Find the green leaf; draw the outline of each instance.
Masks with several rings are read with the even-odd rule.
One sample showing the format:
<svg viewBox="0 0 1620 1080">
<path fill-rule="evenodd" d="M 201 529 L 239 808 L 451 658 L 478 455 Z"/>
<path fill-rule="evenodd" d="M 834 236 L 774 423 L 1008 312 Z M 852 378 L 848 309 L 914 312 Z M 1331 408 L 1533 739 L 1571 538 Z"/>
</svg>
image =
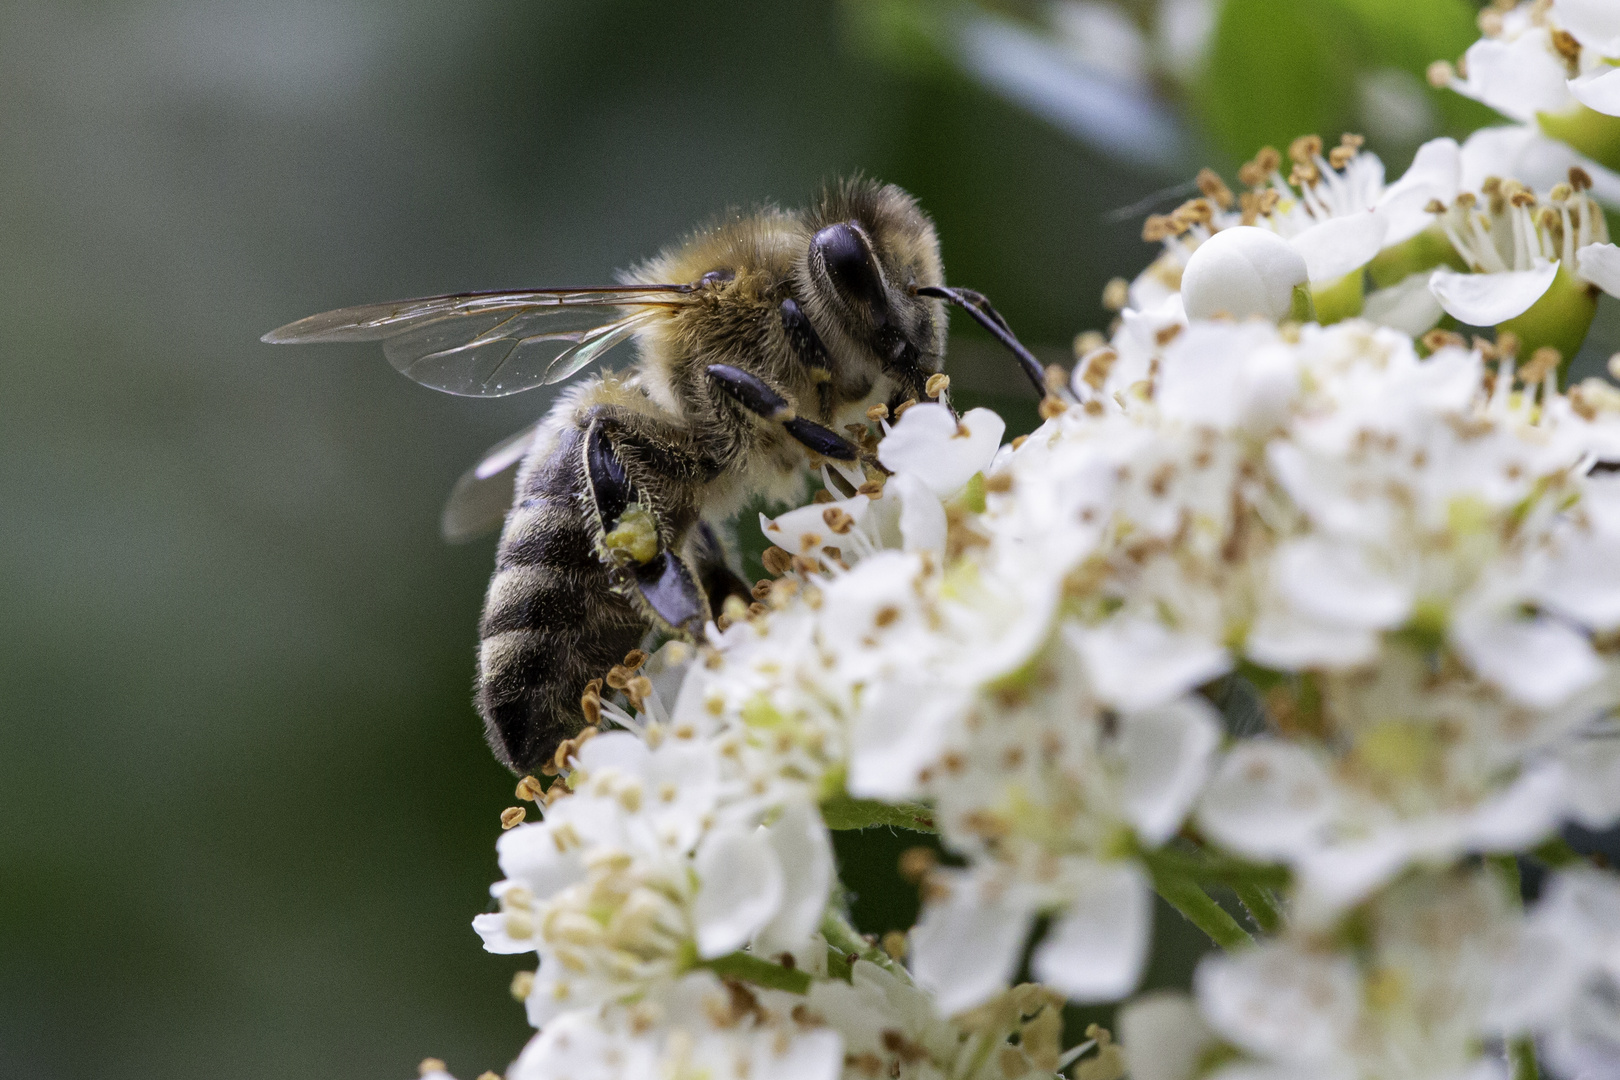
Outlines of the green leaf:
<svg viewBox="0 0 1620 1080">
<path fill-rule="evenodd" d="M 891 805 L 873 800 L 854 799 L 845 793 L 840 792 L 823 800 L 820 807 L 824 822 L 830 830 L 853 830 L 877 827 L 890 827 L 922 832 L 935 832 L 933 810 L 921 804 L 907 803 Z"/>
</svg>

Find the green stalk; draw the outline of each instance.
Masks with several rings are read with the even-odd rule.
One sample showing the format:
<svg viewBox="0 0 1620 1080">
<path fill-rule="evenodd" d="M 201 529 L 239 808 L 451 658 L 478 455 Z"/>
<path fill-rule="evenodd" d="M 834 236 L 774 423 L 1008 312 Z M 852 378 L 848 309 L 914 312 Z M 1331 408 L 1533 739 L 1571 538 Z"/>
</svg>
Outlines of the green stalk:
<svg viewBox="0 0 1620 1080">
<path fill-rule="evenodd" d="M 1253 944 L 1253 938 L 1233 917 L 1216 903 L 1198 884 L 1184 877 L 1163 873 L 1154 867 L 1153 874 L 1154 886 L 1159 895 L 1223 949 L 1229 951 Z"/>
<path fill-rule="evenodd" d="M 807 993 L 813 981 L 808 973 L 773 963 L 743 952 L 736 952 L 699 964 L 719 975 L 752 983 L 766 988 L 782 990 L 801 995 Z"/>
<path fill-rule="evenodd" d="M 908 803 L 893 805 L 871 800 L 855 799 L 840 791 L 820 803 L 822 816 L 827 828 L 834 831 L 863 829 L 873 827 L 890 827 L 930 833 L 937 832 L 931 808 L 920 804 Z"/>
<path fill-rule="evenodd" d="M 852 954 L 876 964 L 910 984 L 911 978 L 908 971 L 880 948 L 869 942 L 838 912 L 829 907 L 820 926 L 821 933 L 830 947 L 845 956 Z"/>
<path fill-rule="evenodd" d="M 1238 898 L 1254 920 L 1257 926 L 1266 934 L 1276 934 L 1282 927 L 1282 916 L 1270 891 L 1262 885 L 1251 883 L 1239 883 L 1232 886 Z"/>
<path fill-rule="evenodd" d="M 1508 1048 L 1511 1080 L 1539 1080 L 1540 1073 L 1534 1040 L 1528 1037 L 1521 1037 L 1510 1041 Z"/>
</svg>

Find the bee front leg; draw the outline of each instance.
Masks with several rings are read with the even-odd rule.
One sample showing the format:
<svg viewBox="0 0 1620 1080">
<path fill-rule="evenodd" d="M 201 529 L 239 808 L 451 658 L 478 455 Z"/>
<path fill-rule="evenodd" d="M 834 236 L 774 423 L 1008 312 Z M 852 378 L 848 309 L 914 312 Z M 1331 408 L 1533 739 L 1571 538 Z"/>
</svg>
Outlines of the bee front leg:
<svg viewBox="0 0 1620 1080">
<path fill-rule="evenodd" d="M 709 616 L 709 604 L 697 573 L 678 553 L 696 515 L 692 507 L 693 478 L 702 474 L 702 464 L 682 445 L 683 435 L 669 424 L 636 414 L 617 416 L 605 409 L 590 421 L 585 441 L 586 484 L 597 517 L 599 554 L 609 566 L 617 589 L 632 598 L 654 622 L 671 632 L 697 638 Z"/>
<path fill-rule="evenodd" d="M 757 376 L 731 365 L 715 364 L 707 366 L 706 371 L 718 387 L 748 410 L 762 417 L 780 423 L 787 433 L 807 448 L 824 457 L 839 461 L 853 462 L 860 459 L 861 453 L 857 446 L 825 426 L 798 416 L 786 398 Z"/>
</svg>

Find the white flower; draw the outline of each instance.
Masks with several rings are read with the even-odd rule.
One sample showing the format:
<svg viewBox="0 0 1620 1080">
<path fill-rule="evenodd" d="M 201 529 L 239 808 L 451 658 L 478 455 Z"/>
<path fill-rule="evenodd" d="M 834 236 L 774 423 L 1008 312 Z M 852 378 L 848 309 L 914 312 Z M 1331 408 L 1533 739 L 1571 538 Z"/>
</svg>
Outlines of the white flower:
<svg viewBox="0 0 1620 1080">
<path fill-rule="evenodd" d="M 1612 1078 L 1620 1066 L 1620 879 L 1591 869 L 1569 869 L 1550 879 L 1542 898 L 1531 914 L 1510 963 L 1499 973 L 1492 1018 L 1510 1034 L 1534 1033 L 1559 1076 Z"/>
<path fill-rule="evenodd" d="M 1481 1039 L 1494 1031 L 1489 1002 L 1517 936 L 1515 911 L 1503 887 L 1489 872 L 1406 880 L 1367 906 L 1361 917 L 1355 946 L 1336 938 L 1289 935 L 1237 953 L 1206 957 L 1195 974 L 1196 1014 L 1185 1000 L 1161 995 L 1127 1007 L 1121 1019 L 1125 1051 L 1140 1080 L 1192 1080 L 1202 1060 L 1223 1061 L 1208 1074 L 1220 1080 L 1260 1077 L 1310 1077 L 1343 1080 L 1372 1076 L 1393 1080 L 1493 1075 Z"/>
<path fill-rule="evenodd" d="M 1181 282 L 1182 299 L 1190 318 L 1210 318 L 1222 314 L 1237 318 L 1256 316 L 1274 321 L 1286 318 L 1293 307 L 1294 290 L 1309 280 L 1305 259 L 1283 240 L 1265 229 L 1240 226 L 1221 230 L 1198 246 L 1189 258 Z"/>
</svg>

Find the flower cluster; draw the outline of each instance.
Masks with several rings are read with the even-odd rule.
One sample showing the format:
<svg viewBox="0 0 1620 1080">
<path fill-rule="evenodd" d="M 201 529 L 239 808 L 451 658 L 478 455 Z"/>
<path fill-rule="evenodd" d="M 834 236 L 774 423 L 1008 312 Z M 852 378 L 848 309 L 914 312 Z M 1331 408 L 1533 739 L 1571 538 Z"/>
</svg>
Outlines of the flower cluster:
<svg viewBox="0 0 1620 1080">
<path fill-rule="evenodd" d="M 1109 286 L 1120 319 L 1110 338 L 1083 334 L 1074 371 L 1051 371 L 1038 429 L 1010 441 L 994 412 L 954 410 L 944 375 L 896 416 L 874 407 L 859 468 L 826 463 L 816 501 L 760 520 L 768 576 L 706 629 L 704 640 L 627 656 L 580 704 L 592 727 L 559 749 L 553 783 L 522 782 L 542 820 L 508 810 L 494 909 L 473 922 L 490 951 L 537 955 L 512 986 L 539 1031 L 511 1069 L 512 1080 L 613 1077 L 963 1080 L 1281 1078 L 1531 1077 L 1539 1059 L 1563 1078 L 1620 1076 L 1620 879 L 1588 865 L 1560 837 L 1566 825 L 1608 829 L 1620 816 L 1620 391 L 1599 378 L 1567 385 L 1600 291 L 1620 296 L 1620 260 L 1598 203 L 1620 195 L 1620 178 L 1553 137 L 1611 115 L 1620 26 L 1607 2 L 1539 0 L 1490 8 L 1463 65 L 1434 75 L 1524 123 L 1426 144 L 1396 183 L 1356 138 L 1263 151 L 1239 172 L 1240 195 L 1206 170 L 1199 198 L 1147 223 L 1164 252 L 1135 282 Z M 923 903 L 917 925 L 877 946 L 846 919 L 829 830 L 873 825 L 937 834 L 901 860 Z M 1200 964 L 1190 992 L 1135 993 L 1150 953 L 1155 893 L 1223 947 Z M 1063 1005 L 1122 1001 L 1119 1044 L 1100 1028 L 1065 1040 Z M 1540 867 L 1540 900 L 1525 908 L 1522 866 Z M 1435 329 L 1444 320 L 1496 330 L 1491 339 Z"/>
</svg>

